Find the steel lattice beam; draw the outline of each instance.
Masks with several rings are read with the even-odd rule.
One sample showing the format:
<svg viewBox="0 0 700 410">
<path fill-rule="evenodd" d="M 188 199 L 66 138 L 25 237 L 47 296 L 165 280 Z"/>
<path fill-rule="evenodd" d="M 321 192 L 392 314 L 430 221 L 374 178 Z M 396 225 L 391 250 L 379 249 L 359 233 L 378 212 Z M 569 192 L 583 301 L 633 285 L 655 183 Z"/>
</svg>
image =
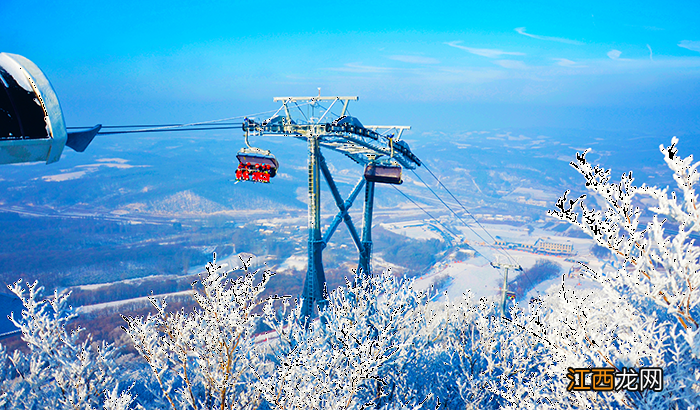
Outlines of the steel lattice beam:
<svg viewBox="0 0 700 410">
<path fill-rule="evenodd" d="M 327 302 L 327 295 L 322 256 L 323 250 L 341 222 L 345 222 L 358 250 L 359 258 L 357 274 L 371 275 L 372 238 L 371 233 L 375 182 L 362 179 L 355 186 L 347 200 L 343 200 L 321 153 L 321 147 L 342 153 L 357 163 L 364 165 L 371 163 L 392 161 L 407 169 L 414 169 L 422 164 L 401 139 L 402 133 L 411 127 L 403 126 L 364 126 L 355 118 L 346 116 L 349 101 L 357 101 L 359 97 L 320 97 L 320 91 L 317 97 L 275 97 L 274 102 L 282 102 L 282 107 L 270 118 L 261 122 L 246 118 L 242 126 L 247 136 L 287 136 L 306 141 L 308 148 L 308 264 L 303 290 L 302 314 L 307 318 L 312 316 L 315 304 L 321 311 Z M 320 175 L 324 176 L 339 211 L 325 234 L 321 234 L 320 223 Z M 358 194 L 364 188 L 365 193 L 362 232 L 360 236 L 348 212 Z M 340 115 L 333 119 L 332 108 L 338 103 L 342 104 Z M 310 108 L 310 116 L 304 113 L 300 106 Z M 329 107 L 322 107 L 321 102 L 330 102 Z"/>
</svg>

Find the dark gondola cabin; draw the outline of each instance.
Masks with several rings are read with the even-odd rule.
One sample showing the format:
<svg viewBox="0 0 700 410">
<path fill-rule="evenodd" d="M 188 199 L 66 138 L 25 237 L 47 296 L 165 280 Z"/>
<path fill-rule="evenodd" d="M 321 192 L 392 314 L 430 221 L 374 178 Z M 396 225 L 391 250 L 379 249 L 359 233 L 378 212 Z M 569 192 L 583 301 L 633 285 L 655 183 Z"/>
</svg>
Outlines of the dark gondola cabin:
<svg viewBox="0 0 700 410">
<path fill-rule="evenodd" d="M 236 179 L 240 181 L 247 181 L 265 183 L 269 183 L 271 178 L 275 177 L 279 164 L 275 157 L 268 151 L 260 150 L 254 148 L 250 149 L 243 149 L 236 155 L 239 162 L 236 172 Z"/>
<path fill-rule="evenodd" d="M 58 161 L 65 145 L 79 152 L 83 152 L 100 130 L 101 125 L 79 132 L 67 132 L 61 108 L 54 90 L 45 75 L 34 63 L 22 56 L 6 53 L 0 53 L 0 164 L 5 164 L 43 161 L 48 164 Z"/>
<path fill-rule="evenodd" d="M 380 164 L 374 163 L 370 163 L 366 165 L 364 176 L 367 181 L 392 184 L 402 184 L 402 167 L 398 165 Z"/>
</svg>

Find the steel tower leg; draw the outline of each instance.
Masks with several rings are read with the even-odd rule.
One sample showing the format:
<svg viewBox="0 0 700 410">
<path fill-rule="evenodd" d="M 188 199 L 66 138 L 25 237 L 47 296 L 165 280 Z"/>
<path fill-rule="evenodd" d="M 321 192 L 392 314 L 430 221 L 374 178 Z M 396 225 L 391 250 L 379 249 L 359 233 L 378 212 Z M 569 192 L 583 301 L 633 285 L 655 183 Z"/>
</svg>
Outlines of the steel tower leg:
<svg viewBox="0 0 700 410">
<path fill-rule="evenodd" d="M 363 219 L 362 242 L 363 247 L 360 252 L 360 256 L 357 274 L 366 276 L 371 275 L 371 261 L 372 245 L 371 232 L 374 192 L 375 182 L 367 180 L 365 188 L 365 198 Z"/>
<path fill-rule="evenodd" d="M 309 135 L 308 140 L 308 147 L 309 151 L 308 164 L 309 173 L 308 186 L 309 199 L 308 208 L 308 265 L 303 290 L 303 296 L 302 313 L 304 317 L 308 318 L 313 314 L 314 304 L 318 304 L 320 309 L 324 308 L 326 300 L 325 277 L 322 261 L 322 248 L 323 244 L 320 227 L 320 193 L 319 150 L 317 135 Z"/>
</svg>

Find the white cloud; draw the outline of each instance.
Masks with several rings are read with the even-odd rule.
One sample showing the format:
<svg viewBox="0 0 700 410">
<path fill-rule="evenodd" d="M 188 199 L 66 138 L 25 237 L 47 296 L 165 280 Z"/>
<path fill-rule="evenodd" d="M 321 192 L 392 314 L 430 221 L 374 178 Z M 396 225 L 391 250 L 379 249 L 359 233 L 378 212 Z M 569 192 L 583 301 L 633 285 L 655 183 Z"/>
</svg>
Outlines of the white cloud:
<svg viewBox="0 0 700 410">
<path fill-rule="evenodd" d="M 520 56 L 525 55 L 525 53 L 519 52 L 509 52 L 497 49 L 488 49 L 476 48 L 468 47 L 460 45 L 461 41 L 454 41 L 452 42 L 444 43 L 450 46 L 467 51 L 470 53 L 481 56 L 491 58 L 498 58 L 504 55 L 516 55 Z"/>
<path fill-rule="evenodd" d="M 536 35 L 525 32 L 526 28 L 524 27 L 515 28 L 515 31 L 523 35 L 536 39 L 548 41 L 552 41 L 569 44 L 581 45 L 585 43 L 579 41 L 562 38 L 546 36 Z"/>
<path fill-rule="evenodd" d="M 588 67 L 584 65 L 581 65 L 578 63 L 574 61 L 564 58 L 553 58 L 553 60 L 557 61 L 557 65 L 565 67 Z"/>
<path fill-rule="evenodd" d="M 368 66 L 364 65 L 360 63 L 348 63 L 341 67 L 337 67 L 329 68 L 329 70 L 336 71 L 352 72 L 361 73 L 376 73 L 392 71 L 394 69 L 390 67 Z"/>
<path fill-rule="evenodd" d="M 618 60 L 621 54 L 622 54 L 621 51 L 614 49 L 610 51 L 607 54 L 608 57 L 614 60 Z"/>
<path fill-rule="evenodd" d="M 647 46 L 648 50 L 649 48 L 649 54 L 650 52 L 649 57 L 652 62 L 653 60 L 653 52 L 651 47 L 648 43 Z"/>
<path fill-rule="evenodd" d="M 435 58 L 419 56 L 403 55 L 394 55 L 387 57 L 390 59 L 403 62 L 415 64 L 438 64 L 441 62 Z"/>
<path fill-rule="evenodd" d="M 700 41 L 683 40 L 677 45 L 680 47 L 688 49 L 692 51 L 695 51 L 700 52 Z"/>
<path fill-rule="evenodd" d="M 499 60 L 495 61 L 495 63 L 505 68 L 514 69 L 527 69 L 528 67 L 521 61 L 503 59 L 505 60 Z"/>
</svg>

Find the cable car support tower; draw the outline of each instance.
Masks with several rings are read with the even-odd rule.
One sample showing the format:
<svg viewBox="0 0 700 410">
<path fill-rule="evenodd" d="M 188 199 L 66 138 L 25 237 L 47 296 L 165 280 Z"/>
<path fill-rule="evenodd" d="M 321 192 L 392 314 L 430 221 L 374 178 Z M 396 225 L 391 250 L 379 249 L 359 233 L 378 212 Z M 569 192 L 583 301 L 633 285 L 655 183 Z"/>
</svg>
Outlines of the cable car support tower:
<svg viewBox="0 0 700 410">
<path fill-rule="evenodd" d="M 312 315 L 315 303 L 321 311 L 327 303 L 326 283 L 322 257 L 323 251 L 341 222 L 345 223 L 358 251 L 359 259 L 356 275 L 371 275 L 372 238 L 371 233 L 375 183 L 401 184 L 401 169 L 416 169 L 422 162 L 412 153 L 407 143 L 401 140 L 402 132 L 411 128 L 407 126 L 363 126 L 358 119 L 348 115 L 347 109 L 350 101 L 357 101 L 358 97 L 343 96 L 323 97 L 319 95 L 312 97 L 275 97 L 273 101 L 283 103 L 273 116 L 261 122 L 246 118 L 242 124 L 247 143 L 249 136 L 288 136 L 306 141 L 308 149 L 308 264 L 303 289 L 302 313 L 307 318 Z M 347 199 L 343 200 L 320 148 L 338 151 L 365 168 L 363 175 L 354 187 Z M 249 147 L 239 152 L 239 170 L 256 172 L 253 182 L 269 182 L 270 164 L 274 163 L 273 177 L 276 172 L 276 160 L 268 154 L 260 157 L 260 164 L 251 164 L 251 152 L 261 150 Z M 321 174 L 325 180 L 339 210 L 324 234 L 321 230 Z M 364 188 L 364 208 L 361 234 L 356 228 L 348 211 L 356 198 Z M 341 114 L 336 117 L 331 110 L 337 105 Z M 302 105 L 312 112 L 309 116 L 303 112 Z"/>
</svg>

